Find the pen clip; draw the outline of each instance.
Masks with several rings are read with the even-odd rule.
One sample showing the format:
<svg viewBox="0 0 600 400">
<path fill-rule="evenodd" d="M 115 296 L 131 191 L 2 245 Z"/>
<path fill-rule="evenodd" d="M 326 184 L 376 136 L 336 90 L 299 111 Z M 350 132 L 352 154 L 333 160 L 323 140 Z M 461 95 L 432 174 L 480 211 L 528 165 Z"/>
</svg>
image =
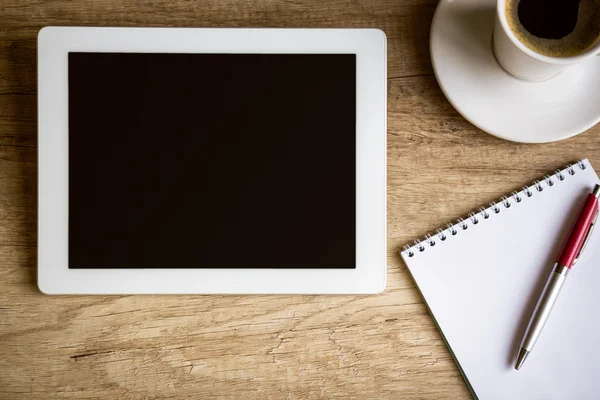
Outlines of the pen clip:
<svg viewBox="0 0 600 400">
<path fill-rule="evenodd" d="M 591 236 L 591 234 L 595 227 L 600 212 L 600 208 L 598 211 L 597 209 L 594 219 L 590 225 L 590 226 L 587 233 L 581 248 L 578 253 L 572 265 L 574 266 L 576 264 L 580 257 L 583 251 L 587 245 L 589 240 Z"/>
</svg>

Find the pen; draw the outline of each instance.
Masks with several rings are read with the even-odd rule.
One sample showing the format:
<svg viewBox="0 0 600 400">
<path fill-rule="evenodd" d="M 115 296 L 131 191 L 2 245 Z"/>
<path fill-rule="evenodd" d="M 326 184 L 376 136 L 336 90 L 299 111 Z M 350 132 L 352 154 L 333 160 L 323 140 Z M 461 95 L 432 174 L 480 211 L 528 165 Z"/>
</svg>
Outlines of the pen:
<svg viewBox="0 0 600 400">
<path fill-rule="evenodd" d="M 600 185 L 596 185 L 592 193 L 588 194 L 587 198 L 573 225 L 554 266 L 553 271 L 547 282 L 530 320 L 521 346 L 519 351 L 515 368 L 519 370 L 534 346 L 547 320 L 570 270 L 577 262 L 589 239 L 598 218 L 599 210 Z"/>
</svg>

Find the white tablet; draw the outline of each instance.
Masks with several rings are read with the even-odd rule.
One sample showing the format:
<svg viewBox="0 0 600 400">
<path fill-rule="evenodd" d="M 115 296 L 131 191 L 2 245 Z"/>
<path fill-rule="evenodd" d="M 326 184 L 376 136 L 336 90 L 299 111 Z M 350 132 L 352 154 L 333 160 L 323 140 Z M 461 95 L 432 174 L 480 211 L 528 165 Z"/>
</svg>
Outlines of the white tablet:
<svg viewBox="0 0 600 400">
<path fill-rule="evenodd" d="M 38 286 L 47 294 L 374 293 L 384 290 L 386 279 L 386 37 L 382 31 L 370 29 L 212 29 L 46 27 L 38 35 L 39 190 L 38 255 Z"/>
</svg>

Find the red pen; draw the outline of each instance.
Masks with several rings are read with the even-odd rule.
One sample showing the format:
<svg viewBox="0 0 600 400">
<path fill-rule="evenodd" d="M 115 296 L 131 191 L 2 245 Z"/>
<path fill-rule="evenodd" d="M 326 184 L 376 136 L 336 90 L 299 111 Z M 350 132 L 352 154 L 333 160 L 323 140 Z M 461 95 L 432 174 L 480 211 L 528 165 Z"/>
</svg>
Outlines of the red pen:
<svg viewBox="0 0 600 400">
<path fill-rule="evenodd" d="M 598 218 L 599 210 L 600 185 L 596 185 L 593 192 L 589 194 L 566 240 L 554 266 L 553 272 L 549 278 L 533 313 L 519 351 L 515 368 L 519 370 L 527 357 L 532 350 L 547 320 L 570 270 L 577 262 L 589 239 Z"/>
</svg>

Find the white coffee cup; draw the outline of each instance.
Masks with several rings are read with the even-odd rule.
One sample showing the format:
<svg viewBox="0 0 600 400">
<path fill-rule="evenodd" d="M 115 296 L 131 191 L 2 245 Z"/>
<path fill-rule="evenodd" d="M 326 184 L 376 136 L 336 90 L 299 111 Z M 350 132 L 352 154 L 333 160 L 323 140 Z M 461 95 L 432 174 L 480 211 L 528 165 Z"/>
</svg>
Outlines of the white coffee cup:
<svg viewBox="0 0 600 400">
<path fill-rule="evenodd" d="M 575 56 L 569 57 L 552 57 L 540 54 L 532 50 L 519 41 L 519 40 L 511 30 L 507 21 L 506 12 L 506 0 L 498 0 L 496 16 L 493 37 L 493 47 L 496 58 L 501 66 L 509 73 L 517 78 L 528 81 L 535 82 L 543 81 L 556 76 L 566 69 L 586 60 L 600 53 L 600 36 L 596 41 L 588 50 Z"/>
</svg>

